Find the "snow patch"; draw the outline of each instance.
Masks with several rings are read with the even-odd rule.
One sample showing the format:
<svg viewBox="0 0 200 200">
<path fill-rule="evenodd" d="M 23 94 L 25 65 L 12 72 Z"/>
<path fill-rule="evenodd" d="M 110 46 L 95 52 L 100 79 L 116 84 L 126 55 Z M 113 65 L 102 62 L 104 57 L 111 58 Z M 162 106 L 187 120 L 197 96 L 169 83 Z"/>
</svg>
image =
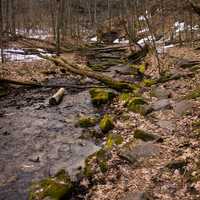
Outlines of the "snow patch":
<svg viewBox="0 0 200 200">
<path fill-rule="evenodd" d="M 37 60 L 42 60 L 42 58 L 37 55 L 33 54 L 27 54 L 23 49 L 17 48 L 7 48 L 9 49 L 4 49 L 3 53 L 4 53 L 5 58 L 10 61 L 18 61 L 29 62 Z M 52 56 L 54 54 L 47 53 L 42 49 L 37 49 L 41 54 L 42 55 L 48 56 Z"/>
</svg>

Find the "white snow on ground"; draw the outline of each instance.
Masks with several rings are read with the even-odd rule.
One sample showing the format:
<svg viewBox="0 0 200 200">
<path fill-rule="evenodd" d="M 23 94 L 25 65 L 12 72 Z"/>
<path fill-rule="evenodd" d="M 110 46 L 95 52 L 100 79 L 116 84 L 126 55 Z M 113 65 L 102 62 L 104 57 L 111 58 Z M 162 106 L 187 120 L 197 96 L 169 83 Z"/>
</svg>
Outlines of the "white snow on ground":
<svg viewBox="0 0 200 200">
<path fill-rule="evenodd" d="M 25 55 L 25 51 L 23 49 L 15 48 L 7 48 L 9 49 L 4 49 L 4 54 L 5 58 L 9 60 L 10 61 L 17 61 L 30 62 L 36 60 L 41 60 L 42 58 L 37 55 L 32 54 L 30 55 Z M 40 55 L 52 56 L 52 54 L 46 53 L 45 52 L 43 49 L 36 49 L 42 54 Z"/>
<path fill-rule="evenodd" d="M 128 40 L 124 38 L 122 39 L 117 39 L 112 42 L 115 44 L 129 44 L 129 40 Z"/>
<path fill-rule="evenodd" d="M 183 22 L 177 22 L 179 21 L 175 22 L 174 26 L 175 28 L 175 32 L 177 32 L 175 33 L 180 32 L 185 30 L 185 23 Z"/>
<path fill-rule="evenodd" d="M 92 42 L 97 42 L 97 36 L 96 36 L 92 38 L 89 40 Z"/>
<path fill-rule="evenodd" d="M 154 39 L 155 41 L 155 38 L 151 36 L 147 36 L 147 37 L 140 39 L 137 43 L 142 46 L 146 45 L 145 44 L 145 42 L 151 41 L 150 42 Z"/>
<path fill-rule="evenodd" d="M 146 20 L 145 19 L 145 17 L 143 16 L 139 16 L 139 20 L 142 21 Z"/>
<path fill-rule="evenodd" d="M 167 45 L 163 47 L 158 47 L 157 50 L 158 53 L 163 53 L 163 50 L 165 54 L 169 48 L 172 48 L 176 45 L 171 44 L 169 45 Z"/>
<path fill-rule="evenodd" d="M 148 30 L 150 29 L 147 28 L 143 29 L 137 32 L 140 33 L 144 33 L 150 31 Z"/>
<path fill-rule="evenodd" d="M 39 30 L 33 30 L 31 29 L 27 31 L 28 30 L 20 29 L 16 29 L 16 33 L 22 35 L 23 35 L 29 38 L 42 39 L 42 40 L 47 39 L 47 38 L 53 36 L 49 34 L 49 31 L 42 30 L 38 29 Z"/>
</svg>

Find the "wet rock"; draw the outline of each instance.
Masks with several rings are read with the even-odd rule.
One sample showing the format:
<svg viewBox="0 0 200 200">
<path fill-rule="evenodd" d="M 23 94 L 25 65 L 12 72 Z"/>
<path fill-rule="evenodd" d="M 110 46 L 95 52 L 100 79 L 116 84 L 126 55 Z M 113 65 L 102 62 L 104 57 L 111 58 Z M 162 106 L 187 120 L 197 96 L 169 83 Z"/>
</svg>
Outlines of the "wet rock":
<svg viewBox="0 0 200 200">
<path fill-rule="evenodd" d="M 191 112 L 193 108 L 193 103 L 187 100 L 182 100 L 184 101 L 177 102 L 173 104 L 173 108 L 176 114 L 181 115 L 188 113 L 186 112 Z"/>
<path fill-rule="evenodd" d="M 106 114 L 100 122 L 99 126 L 103 133 L 107 133 L 108 132 L 114 128 L 114 124 L 112 119 L 111 116 L 107 115 Z"/>
<path fill-rule="evenodd" d="M 171 104 L 169 100 L 167 99 L 161 99 L 163 100 L 159 100 L 155 102 L 151 105 L 151 107 L 153 111 L 157 111 L 165 109 L 170 109 L 171 108 Z"/>
<path fill-rule="evenodd" d="M 153 96 L 154 96 L 158 98 L 159 99 L 166 99 L 171 97 L 171 92 L 166 89 L 163 87 L 158 87 L 154 89 L 153 88 L 152 95 Z"/>
<path fill-rule="evenodd" d="M 113 91 L 107 89 L 95 88 L 93 89 L 91 89 L 90 92 L 91 97 L 93 105 L 98 106 L 103 105 L 101 104 L 105 104 L 112 100 L 116 95 Z"/>
<path fill-rule="evenodd" d="M 33 184 L 31 187 L 30 195 L 29 196 L 29 200 L 39 200 L 37 199 L 43 200 L 47 198 L 50 200 L 61 200 L 64 196 L 68 195 L 71 191 L 72 187 L 73 186 L 69 176 L 64 170 L 62 170 L 56 174 L 55 177 L 49 178 L 42 180 L 37 183 L 33 183 Z"/>
<path fill-rule="evenodd" d="M 160 152 L 160 148 L 157 144 L 149 143 L 151 142 L 147 143 L 135 144 L 136 143 L 132 142 L 128 144 L 127 144 L 119 150 L 119 156 L 133 164 L 138 160 L 138 159 L 143 158 L 154 156 L 159 154 Z"/>
<path fill-rule="evenodd" d="M 88 116 L 82 116 L 79 118 L 78 125 L 83 128 L 87 128 L 90 127 L 95 126 L 96 122 L 96 119 Z"/>
<path fill-rule="evenodd" d="M 149 133 L 146 132 L 142 130 L 139 129 L 135 130 L 134 135 L 134 136 L 136 139 L 140 139 L 146 142 L 149 141 L 154 141 L 154 140 L 162 142 L 163 140 L 162 138 L 156 135 Z"/>
<path fill-rule="evenodd" d="M 120 199 L 121 200 L 153 200 L 149 195 L 144 192 L 128 192 L 124 194 Z"/>
</svg>

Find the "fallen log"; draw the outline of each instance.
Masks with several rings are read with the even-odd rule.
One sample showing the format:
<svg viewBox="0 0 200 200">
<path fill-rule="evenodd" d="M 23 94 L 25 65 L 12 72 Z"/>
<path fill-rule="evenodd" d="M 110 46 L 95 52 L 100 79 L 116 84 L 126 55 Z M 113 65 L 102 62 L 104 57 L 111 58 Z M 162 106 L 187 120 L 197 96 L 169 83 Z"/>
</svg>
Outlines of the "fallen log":
<svg viewBox="0 0 200 200">
<path fill-rule="evenodd" d="M 2 84 L 8 85 L 6 84 L 18 85 L 30 87 L 35 87 L 40 88 L 44 87 L 45 88 L 59 88 L 61 87 L 69 89 L 82 89 L 99 88 L 105 88 L 105 86 L 95 85 L 80 85 L 82 84 L 73 85 L 67 84 L 69 85 L 62 84 L 56 85 L 48 84 L 44 84 L 33 82 L 25 82 L 13 80 L 7 79 L 0 79 L 0 85 L 4 85 Z"/>
<path fill-rule="evenodd" d="M 52 105 L 58 105 L 61 101 L 64 95 L 65 91 L 65 89 L 64 88 L 60 88 L 49 100 L 49 104 Z"/>
<path fill-rule="evenodd" d="M 39 55 L 43 58 L 53 62 L 58 66 L 60 66 L 64 68 L 68 71 L 72 73 L 80 75 L 85 77 L 85 76 L 90 78 L 95 79 L 101 82 L 111 88 L 119 91 L 126 90 L 133 90 L 133 86 L 131 83 L 122 81 L 121 80 L 117 80 L 103 74 L 99 72 L 95 72 L 88 67 L 86 66 L 80 66 L 69 62 L 63 58 L 58 58 L 41 55 Z"/>
</svg>

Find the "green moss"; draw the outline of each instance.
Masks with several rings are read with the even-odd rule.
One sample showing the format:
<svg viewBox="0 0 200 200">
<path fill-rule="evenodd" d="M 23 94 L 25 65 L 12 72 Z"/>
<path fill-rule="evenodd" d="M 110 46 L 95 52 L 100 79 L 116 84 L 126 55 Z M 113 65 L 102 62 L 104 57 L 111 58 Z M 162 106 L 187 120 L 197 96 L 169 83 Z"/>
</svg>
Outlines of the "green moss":
<svg viewBox="0 0 200 200">
<path fill-rule="evenodd" d="M 148 79 L 144 79 L 143 82 L 144 86 L 149 87 L 150 87 L 155 84 L 156 84 L 156 81 L 154 80 Z"/>
<path fill-rule="evenodd" d="M 57 173 L 55 177 L 49 178 L 42 180 L 37 183 L 35 183 L 31 186 L 31 190 L 29 196 L 29 200 L 33 200 L 44 199 L 47 197 L 50 199 L 55 200 L 60 200 L 65 196 L 69 194 L 72 188 L 72 184 L 69 175 L 63 170 L 61 170 L 61 171 Z"/>
<path fill-rule="evenodd" d="M 104 89 L 97 88 L 95 89 L 91 89 L 90 92 L 91 97 L 93 105 L 98 106 L 96 107 L 103 105 L 101 104 L 105 104 L 112 100 L 116 95 L 112 91 Z"/>
<path fill-rule="evenodd" d="M 85 116 L 81 116 L 79 119 L 78 123 L 80 127 L 85 128 L 86 128 L 90 127 L 95 126 L 96 122 L 96 119 L 91 117 Z"/>
<path fill-rule="evenodd" d="M 134 97 L 132 98 L 128 101 L 127 106 L 129 110 L 137 113 L 142 113 L 144 108 L 143 105 L 147 104 L 146 103 L 146 101 L 141 97 Z"/>
<path fill-rule="evenodd" d="M 140 65 L 138 70 L 139 70 L 140 73 L 144 74 L 144 73 L 146 69 L 144 64 L 143 64 L 141 65 Z"/>
<path fill-rule="evenodd" d="M 198 121 L 194 121 L 192 124 L 193 127 L 196 128 L 200 128 L 200 120 L 196 120 Z"/>
<path fill-rule="evenodd" d="M 103 133 L 107 133 L 108 132 L 114 128 L 114 124 L 112 119 L 111 116 L 110 116 L 106 114 L 100 122 L 99 126 Z"/>
<path fill-rule="evenodd" d="M 92 169 L 92 167 L 91 162 L 90 164 L 91 158 L 95 155 L 92 155 L 88 157 L 85 161 L 85 165 L 83 174 L 88 178 L 92 178 L 92 177 L 94 173 Z"/>
<path fill-rule="evenodd" d="M 107 161 L 104 160 L 99 162 L 99 167 L 102 173 L 106 173 L 108 170 L 108 166 Z"/>
<path fill-rule="evenodd" d="M 109 137 L 108 135 L 105 147 L 108 149 L 111 149 L 115 143 L 116 146 L 117 145 L 118 145 L 122 144 L 123 140 L 123 138 L 118 134 L 109 134 Z"/>
</svg>

